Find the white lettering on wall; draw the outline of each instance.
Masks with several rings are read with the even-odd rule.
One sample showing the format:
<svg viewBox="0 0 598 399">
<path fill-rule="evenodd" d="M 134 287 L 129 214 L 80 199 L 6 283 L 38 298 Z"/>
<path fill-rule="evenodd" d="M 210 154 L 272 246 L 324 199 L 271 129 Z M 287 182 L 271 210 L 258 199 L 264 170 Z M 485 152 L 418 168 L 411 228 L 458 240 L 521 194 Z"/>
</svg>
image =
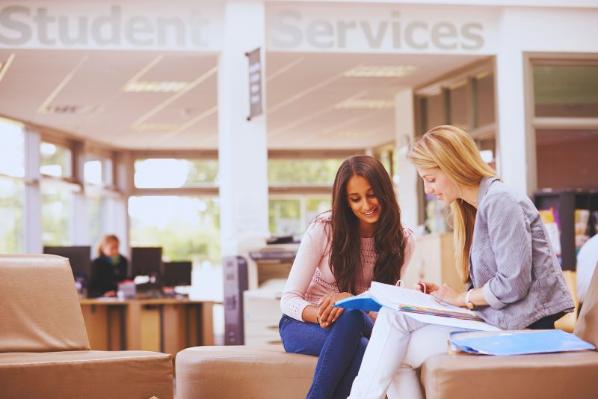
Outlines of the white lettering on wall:
<svg viewBox="0 0 598 399">
<path fill-rule="evenodd" d="M 269 50 L 288 51 L 322 50 L 343 51 L 390 51 L 419 52 L 478 52 L 487 50 L 487 25 L 494 29 L 494 20 L 489 25 L 487 15 L 480 18 L 475 16 L 465 17 L 454 12 L 454 16 L 436 12 L 429 15 L 421 10 L 404 13 L 400 11 L 375 9 L 371 12 L 364 12 L 361 18 L 358 11 L 345 12 L 323 7 L 295 9 L 280 7 L 271 7 L 269 11 L 267 32 Z"/>
<path fill-rule="evenodd" d="M 99 3 L 92 7 L 88 5 L 80 8 L 72 4 L 68 7 L 64 4 L 56 6 L 34 6 L 27 3 L 0 6 L 0 47 L 8 47 L 99 48 L 119 48 L 146 49 L 165 48 L 173 50 L 180 49 L 217 49 L 221 37 L 216 37 L 223 23 L 220 11 L 215 9 L 198 11 L 169 6 L 168 12 L 147 7 L 148 14 L 141 12 L 139 8 L 125 8 L 121 5 L 106 5 Z"/>
</svg>

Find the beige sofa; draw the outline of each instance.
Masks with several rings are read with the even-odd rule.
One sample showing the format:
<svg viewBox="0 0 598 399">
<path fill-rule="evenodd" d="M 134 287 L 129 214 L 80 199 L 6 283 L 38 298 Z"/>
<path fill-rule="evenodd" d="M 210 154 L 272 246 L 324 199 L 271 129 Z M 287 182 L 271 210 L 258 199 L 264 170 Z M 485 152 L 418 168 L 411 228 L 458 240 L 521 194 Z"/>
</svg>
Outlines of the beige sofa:
<svg viewBox="0 0 598 399">
<path fill-rule="evenodd" d="M 429 358 L 421 367 L 421 381 L 427 399 L 483 398 L 488 399 L 527 399 L 531 398 L 554 399 L 598 399 L 598 351 L 589 352 L 499 357 L 445 354 Z M 239 398 L 255 399 L 282 398 L 304 398 L 310 385 L 317 358 L 308 356 L 287 354 L 280 348 L 233 347 L 199 347 L 186 349 L 178 353 L 176 359 L 176 399 L 207 398 L 234 399 Z M 575 330 L 578 336 L 598 346 L 598 269 L 594 277 Z"/>
<path fill-rule="evenodd" d="M 173 376 L 171 355 L 140 351 L 91 351 L 68 259 L 50 255 L 0 255 L 0 398 L 5 399 L 28 398 L 75 398 L 98 399 L 114 398 L 167 399 L 173 397 Z"/>
</svg>

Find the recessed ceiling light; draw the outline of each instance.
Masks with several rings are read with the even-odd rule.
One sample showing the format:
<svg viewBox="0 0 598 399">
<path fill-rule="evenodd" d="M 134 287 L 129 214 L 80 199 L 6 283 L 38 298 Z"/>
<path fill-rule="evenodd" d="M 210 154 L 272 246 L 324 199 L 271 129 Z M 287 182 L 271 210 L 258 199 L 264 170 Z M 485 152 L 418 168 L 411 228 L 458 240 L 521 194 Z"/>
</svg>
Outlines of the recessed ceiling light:
<svg viewBox="0 0 598 399">
<path fill-rule="evenodd" d="M 339 109 L 391 109 L 395 107 L 395 102 L 391 100 L 375 99 L 349 99 L 335 105 L 334 108 Z"/>
<path fill-rule="evenodd" d="M 345 72 L 342 76 L 349 77 L 358 77 L 391 78 L 398 78 L 410 75 L 417 69 L 414 65 L 397 65 L 383 66 L 365 65 L 361 65 Z"/>
<path fill-rule="evenodd" d="M 123 89 L 125 92 L 140 93 L 172 93 L 179 92 L 187 87 L 188 82 L 180 81 L 134 81 L 126 84 Z"/>
<path fill-rule="evenodd" d="M 98 106 L 84 106 L 69 104 L 59 104 L 61 105 L 53 104 L 49 104 L 39 110 L 38 112 L 44 114 L 91 114 L 97 112 L 101 108 Z"/>
<path fill-rule="evenodd" d="M 0 80 L 1 82 L 3 78 L 8 70 L 8 69 L 14 60 L 15 56 L 15 54 L 11 54 L 7 59 L 5 62 L 0 62 Z"/>
</svg>

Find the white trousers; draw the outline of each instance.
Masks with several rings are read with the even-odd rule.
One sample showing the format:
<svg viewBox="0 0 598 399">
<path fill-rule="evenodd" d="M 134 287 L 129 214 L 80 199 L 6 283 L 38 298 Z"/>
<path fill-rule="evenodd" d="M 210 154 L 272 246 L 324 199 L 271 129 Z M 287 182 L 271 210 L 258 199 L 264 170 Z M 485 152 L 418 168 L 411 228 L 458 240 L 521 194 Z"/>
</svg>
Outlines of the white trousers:
<svg viewBox="0 0 598 399">
<path fill-rule="evenodd" d="M 455 328 L 422 323 L 400 312 L 387 308 L 382 308 L 378 314 L 358 375 L 353 383 L 349 399 L 382 399 L 388 394 L 389 399 L 419 399 L 424 397 L 416 370 L 428 358 L 439 353 L 447 353 L 449 333 L 458 329 Z"/>
</svg>

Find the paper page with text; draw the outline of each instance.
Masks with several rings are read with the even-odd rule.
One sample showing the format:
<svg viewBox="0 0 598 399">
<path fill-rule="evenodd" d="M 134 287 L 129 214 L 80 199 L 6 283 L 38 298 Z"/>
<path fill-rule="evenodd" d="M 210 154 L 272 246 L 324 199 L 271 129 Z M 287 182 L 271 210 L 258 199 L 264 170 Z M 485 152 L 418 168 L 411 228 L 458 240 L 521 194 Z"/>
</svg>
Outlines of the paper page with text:
<svg viewBox="0 0 598 399">
<path fill-rule="evenodd" d="M 500 329 L 484 322 L 475 312 L 462 308 L 448 304 L 441 303 L 432 296 L 412 289 L 408 289 L 391 285 L 374 282 L 368 292 L 378 302 L 382 305 L 402 312 L 406 315 L 422 322 L 468 329 L 487 331 L 499 331 Z"/>
</svg>

